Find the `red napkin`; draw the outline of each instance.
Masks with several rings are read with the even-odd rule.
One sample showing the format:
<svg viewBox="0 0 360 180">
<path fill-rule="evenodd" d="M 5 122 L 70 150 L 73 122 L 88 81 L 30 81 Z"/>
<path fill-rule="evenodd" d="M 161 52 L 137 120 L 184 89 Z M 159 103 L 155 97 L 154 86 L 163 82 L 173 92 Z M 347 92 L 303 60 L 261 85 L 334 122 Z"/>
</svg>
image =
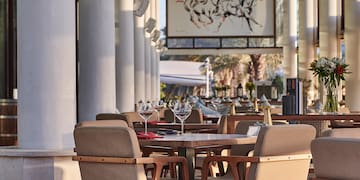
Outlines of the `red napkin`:
<svg viewBox="0 0 360 180">
<path fill-rule="evenodd" d="M 145 132 L 137 132 L 137 135 L 138 139 L 150 139 L 159 138 L 163 138 L 163 136 L 160 136 L 152 132 L 148 132 L 146 136 Z"/>
<path fill-rule="evenodd" d="M 159 123 L 167 123 L 167 121 L 148 121 L 148 124 L 155 125 L 157 125 Z"/>
</svg>

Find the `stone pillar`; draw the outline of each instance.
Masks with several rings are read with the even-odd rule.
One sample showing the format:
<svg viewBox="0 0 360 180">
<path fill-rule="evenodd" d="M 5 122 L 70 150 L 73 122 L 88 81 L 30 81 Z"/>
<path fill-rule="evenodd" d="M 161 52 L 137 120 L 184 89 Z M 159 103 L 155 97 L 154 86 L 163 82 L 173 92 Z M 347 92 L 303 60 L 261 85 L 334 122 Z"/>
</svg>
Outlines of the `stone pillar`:
<svg viewBox="0 0 360 180">
<path fill-rule="evenodd" d="M 316 50 L 314 38 L 316 31 L 317 8 L 316 3 L 318 1 L 310 0 L 300 0 L 299 3 L 299 52 L 299 78 L 306 80 L 304 83 L 304 87 L 307 92 L 308 103 L 315 99 L 315 94 L 314 89 L 315 83 L 318 81 L 314 77 L 312 73 L 309 69 L 311 64 L 316 57 Z"/>
<path fill-rule="evenodd" d="M 134 85 L 135 87 L 134 78 L 134 28 L 133 1 L 123 0 L 119 0 L 119 11 L 118 20 L 119 30 L 117 31 L 118 35 L 118 41 L 116 61 L 116 104 L 119 111 L 122 112 L 135 111 L 135 92 Z"/>
<path fill-rule="evenodd" d="M 360 92 L 360 71 L 359 73 L 360 65 L 359 61 L 360 57 L 359 51 L 360 53 L 360 24 L 359 20 L 360 10 L 360 2 L 356 0 L 345 0 L 345 32 L 344 36 L 345 42 L 345 59 L 349 66 L 351 74 L 347 75 L 345 84 L 346 88 L 346 99 L 345 97 L 347 107 L 349 107 L 350 111 L 355 112 L 360 112 L 360 102 L 358 98 L 358 92 Z"/>
<path fill-rule="evenodd" d="M 20 0 L 18 3 L 18 84 L 19 92 L 18 123 L 19 147 L 29 149 L 72 149 L 74 145 L 72 133 L 76 120 L 76 73 L 75 40 L 75 3 L 71 0 L 38 0 L 34 1 Z"/>
<path fill-rule="evenodd" d="M 320 53 L 320 57 L 338 57 L 339 55 L 339 43 L 337 35 L 338 23 L 337 19 L 339 18 L 339 7 L 340 1 L 338 0 L 319 0 L 319 41 Z M 324 95 L 325 96 L 323 84 L 320 84 L 319 87 L 320 100 L 324 103 L 325 101 Z"/>
<path fill-rule="evenodd" d="M 144 16 L 140 17 L 134 16 L 135 22 L 135 34 L 134 38 L 135 42 L 135 55 L 134 53 L 135 61 L 135 103 L 141 100 L 145 101 L 145 48 L 145 41 L 144 20 Z"/>
<path fill-rule="evenodd" d="M 152 95 L 151 86 L 152 81 L 151 80 L 151 59 L 152 61 L 151 45 L 150 34 L 146 32 L 145 35 L 145 99 L 147 100 L 151 100 L 152 97 L 150 96 Z M 149 6 L 146 11 L 144 17 L 145 15 L 145 24 L 151 16 L 151 7 L 152 3 L 150 3 Z"/>
<path fill-rule="evenodd" d="M 320 57 L 326 56 L 329 57 L 337 57 L 339 54 L 339 44 L 337 34 L 337 29 L 338 25 L 337 24 L 337 20 L 339 17 L 338 4 L 339 6 L 339 0 L 319 0 L 319 37 Z"/>
<path fill-rule="evenodd" d="M 79 83 L 79 121 L 90 120 L 95 120 L 96 114 L 101 113 L 111 113 L 115 112 L 116 106 L 115 75 L 115 46 L 114 17 L 114 4 L 112 1 L 94 0 L 88 0 L 84 1 L 79 1 L 80 14 L 79 25 L 79 56 L 80 60 Z"/>
<path fill-rule="evenodd" d="M 296 5 L 297 1 L 291 0 L 284 0 L 284 31 L 285 37 L 283 50 L 284 52 L 284 62 L 285 78 L 297 78 L 297 70 L 298 72 L 297 65 L 296 44 L 295 44 L 297 37 L 297 14 Z"/>
<path fill-rule="evenodd" d="M 156 78 L 157 76 L 156 68 L 157 64 L 157 54 L 155 45 L 156 45 L 154 41 L 152 39 L 151 42 L 151 100 L 156 100 L 157 92 L 156 94 L 157 88 L 156 90 L 157 84 Z M 151 13 L 151 17 L 154 19 L 156 19 L 156 24 L 160 23 L 159 22 L 159 19 L 157 19 L 156 14 L 157 9 L 156 5 L 156 1 L 151 1 L 150 3 Z M 155 30 L 157 30 L 157 24 L 155 27 Z"/>
<path fill-rule="evenodd" d="M 0 149 L 0 153 L 1 179 L 21 180 L 34 179 L 60 180 L 71 179 L 76 180 L 81 179 L 78 164 L 70 159 L 74 154 L 73 128 L 76 122 L 76 66 L 75 43 L 76 37 L 75 26 L 75 2 L 72 0 L 35 0 L 31 1 L 25 0 L 17 0 L 18 63 L 18 148 L 10 149 Z"/>
<path fill-rule="evenodd" d="M 157 57 L 156 58 L 157 62 L 156 60 L 156 100 L 160 100 L 160 52 L 158 49 L 156 52 Z M 159 31 L 161 27 L 160 26 L 160 4 L 159 6 L 160 2 L 158 1 L 154 1 L 156 2 L 155 6 L 156 4 L 156 19 L 158 19 L 157 24 L 157 28 Z"/>
</svg>

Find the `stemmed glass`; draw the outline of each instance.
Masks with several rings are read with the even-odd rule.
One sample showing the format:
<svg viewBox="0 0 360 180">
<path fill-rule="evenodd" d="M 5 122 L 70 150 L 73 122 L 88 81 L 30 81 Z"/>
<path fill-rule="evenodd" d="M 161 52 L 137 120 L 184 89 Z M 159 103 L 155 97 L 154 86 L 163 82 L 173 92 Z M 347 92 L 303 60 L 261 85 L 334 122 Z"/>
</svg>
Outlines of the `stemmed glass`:
<svg viewBox="0 0 360 180">
<path fill-rule="evenodd" d="M 168 108 L 172 111 L 173 115 L 173 124 L 176 124 L 176 119 L 175 115 L 174 108 L 177 103 L 177 100 L 169 100 L 169 102 L 167 104 Z"/>
<path fill-rule="evenodd" d="M 148 120 L 152 115 L 155 110 L 151 103 L 148 101 L 145 103 L 141 101 L 140 101 L 138 105 L 138 107 L 137 111 L 141 118 L 143 118 L 143 119 L 145 123 L 145 135 L 149 134 L 148 133 L 147 128 L 147 122 Z"/>
<path fill-rule="evenodd" d="M 165 108 L 164 107 L 164 103 L 161 99 L 160 101 L 153 101 L 153 103 L 152 103 L 154 108 L 157 113 L 157 121 L 160 121 L 160 113 L 161 109 Z"/>
<path fill-rule="evenodd" d="M 181 124 L 181 134 L 184 134 L 184 122 L 190 115 L 192 111 L 192 109 L 191 105 L 187 102 L 178 102 L 174 107 L 174 113 L 179 120 L 180 120 Z"/>
</svg>

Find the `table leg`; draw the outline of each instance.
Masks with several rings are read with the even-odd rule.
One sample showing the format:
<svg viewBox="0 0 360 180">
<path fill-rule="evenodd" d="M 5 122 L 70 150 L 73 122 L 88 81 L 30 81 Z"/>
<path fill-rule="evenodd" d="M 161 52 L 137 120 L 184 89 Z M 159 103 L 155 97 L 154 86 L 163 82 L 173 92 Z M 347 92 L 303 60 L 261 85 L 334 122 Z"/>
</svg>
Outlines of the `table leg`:
<svg viewBox="0 0 360 180">
<path fill-rule="evenodd" d="M 190 148 L 180 147 L 178 149 L 179 156 L 182 156 L 186 158 L 187 160 L 189 171 L 189 176 L 190 180 L 194 180 L 195 162 L 195 152 L 194 148 Z M 181 172 L 182 172 L 181 169 L 182 168 L 180 165 L 179 174 L 180 179 L 183 179 Z"/>
</svg>

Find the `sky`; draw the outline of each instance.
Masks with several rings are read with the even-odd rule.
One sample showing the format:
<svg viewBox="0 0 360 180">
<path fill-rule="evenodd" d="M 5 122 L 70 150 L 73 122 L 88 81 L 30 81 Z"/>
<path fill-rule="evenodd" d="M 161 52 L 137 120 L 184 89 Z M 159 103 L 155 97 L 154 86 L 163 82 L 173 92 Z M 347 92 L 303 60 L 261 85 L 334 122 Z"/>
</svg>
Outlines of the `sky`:
<svg viewBox="0 0 360 180">
<path fill-rule="evenodd" d="M 159 0 L 160 2 L 160 29 L 164 28 L 166 25 L 166 0 Z"/>
</svg>

